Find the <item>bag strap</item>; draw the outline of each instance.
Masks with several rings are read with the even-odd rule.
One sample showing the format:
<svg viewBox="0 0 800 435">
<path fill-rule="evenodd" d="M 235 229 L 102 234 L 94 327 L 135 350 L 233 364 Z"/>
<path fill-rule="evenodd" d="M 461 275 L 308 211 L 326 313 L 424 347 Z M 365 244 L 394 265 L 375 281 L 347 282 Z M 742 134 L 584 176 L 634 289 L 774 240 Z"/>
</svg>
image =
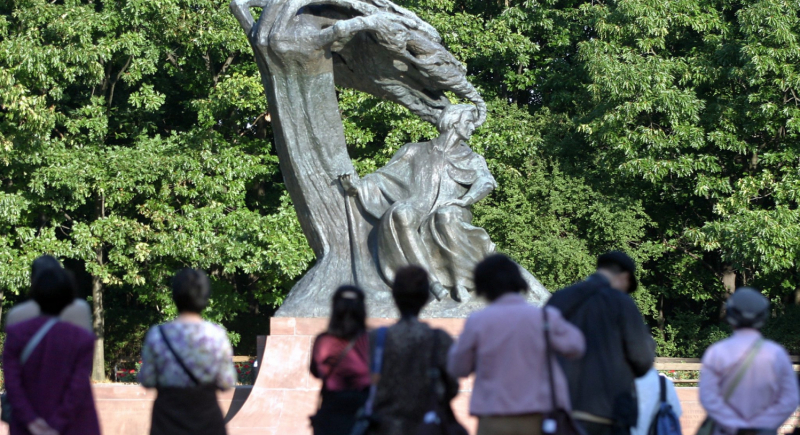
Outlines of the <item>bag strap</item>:
<svg viewBox="0 0 800 435">
<path fill-rule="evenodd" d="M 196 385 L 200 385 L 200 383 L 196 376 L 190 371 L 178 354 L 174 349 L 171 344 L 166 335 L 164 330 L 163 325 L 159 325 L 158 328 L 164 342 L 169 350 L 173 355 L 175 359 L 192 381 Z"/>
<path fill-rule="evenodd" d="M 372 380 L 367 401 L 364 410 L 364 415 L 371 416 L 373 412 L 373 407 L 377 391 L 377 385 L 381 371 L 382 371 L 383 359 L 388 328 L 383 327 L 376 330 L 376 340 L 374 352 L 371 364 L 371 370 Z"/>
<path fill-rule="evenodd" d="M 552 363 L 551 348 L 550 335 L 549 335 L 551 327 L 547 313 L 546 307 L 542 308 L 544 323 L 545 350 L 546 350 L 545 354 L 546 358 L 550 391 L 552 410 L 554 412 L 557 408 L 557 402 L 553 370 Z"/>
<path fill-rule="evenodd" d="M 744 362 L 735 373 L 733 381 L 726 391 L 724 398 L 726 402 L 728 401 L 736 389 L 740 384 L 746 372 L 752 364 L 758 352 L 763 344 L 764 340 L 763 338 L 759 338 L 752 346 L 748 353 Z"/>
<path fill-rule="evenodd" d="M 38 345 L 54 325 L 59 322 L 58 318 L 51 318 L 44 324 L 40 328 L 28 342 L 24 348 L 21 354 L 20 358 L 20 362 L 23 366 L 29 358 L 32 353 Z"/>
<path fill-rule="evenodd" d="M 666 378 L 663 374 L 659 374 L 660 388 L 660 400 L 662 404 L 667 403 L 667 391 Z"/>
<path fill-rule="evenodd" d="M 361 334 L 349 341 L 348 345 L 339 353 L 336 359 L 332 365 L 326 376 L 321 378 L 323 385 L 323 389 L 325 388 L 327 380 L 328 380 L 344 359 L 349 352 L 353 349 L 356 343 L 361 336 Z"/>
</svg>

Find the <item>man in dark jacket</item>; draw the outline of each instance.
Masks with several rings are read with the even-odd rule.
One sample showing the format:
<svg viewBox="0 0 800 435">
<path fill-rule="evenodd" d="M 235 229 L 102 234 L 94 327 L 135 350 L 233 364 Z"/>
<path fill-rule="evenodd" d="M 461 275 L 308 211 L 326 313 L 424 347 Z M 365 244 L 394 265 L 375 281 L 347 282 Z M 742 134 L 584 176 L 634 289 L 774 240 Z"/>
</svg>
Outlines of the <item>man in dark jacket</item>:
<svg viewBox="0 0 800 435">
<path fill-rule="evenodd" d="M 576 360 L 561 360 L 569 384 L 574 416 L 590 435 L 627 434 L 637 419 L 637 402 L 635 396 L 634 380 L 648 372 L 653 365 L 655 354 L 655 344 L 638 308 L 629 294 L 634 292 L 638 286 L 635 276 L 635 264 L 629 256 L 619 250 L 601 255 L 598 259 L 596 272 L 584 281 L 558 291 L 553 295 L 548 304 L 561 310 L 563 317 L 582 330 L 586 340 L 586 351 L 584 357 Z"/>
</svg>

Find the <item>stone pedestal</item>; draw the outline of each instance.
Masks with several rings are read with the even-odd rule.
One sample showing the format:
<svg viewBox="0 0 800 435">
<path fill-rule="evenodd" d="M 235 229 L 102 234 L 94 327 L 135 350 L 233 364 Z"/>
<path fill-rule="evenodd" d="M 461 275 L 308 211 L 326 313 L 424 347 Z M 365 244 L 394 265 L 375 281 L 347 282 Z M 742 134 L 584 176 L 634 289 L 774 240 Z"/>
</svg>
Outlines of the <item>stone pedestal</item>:
<svg viewBox="0 0 800 435">
<path fill-rule="evenodd" d="M 311 349 L 315 336 L 325 330 L 329 320 L 325 318 L 277 318 L 271 318 L 271 328 L 257 378 L 246 402 L 227 425 L 229 435 L 312 435 L 308 417 L 316 412 L 318 398 L 321 382 L 309 374 Z M 471 381 L 464 381 L 461 386 L 462 391 L 453 403 L 458 419 L 474 432 L 476 420 L 468 416 L 468 402 L 472 387 Z M 460 334 L 465 319 L 427 319 L 424 321 L 455 336 Z M 392 325 L 396 319 L 369 319 L 369 328 Z"/>
</svg>

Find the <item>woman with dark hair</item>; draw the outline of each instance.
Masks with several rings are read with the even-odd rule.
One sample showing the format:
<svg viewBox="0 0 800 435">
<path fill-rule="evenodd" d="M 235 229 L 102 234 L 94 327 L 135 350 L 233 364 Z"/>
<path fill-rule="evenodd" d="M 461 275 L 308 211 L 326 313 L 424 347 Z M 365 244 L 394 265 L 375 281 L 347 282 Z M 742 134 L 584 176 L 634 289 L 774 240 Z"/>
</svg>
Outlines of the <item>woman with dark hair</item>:
<svg viewBox="0 0 800 435">
<path fill-rule="evenodd" d="M 34 281 L 30 293 L 42 315 L 8 326 L 3 357 L 3 368 L 8 400 L 11 408 L 10 435 L 30 434 L 35 435 L 99 435 L 100 431 L 90 383 L 95 336 L 82 328 L 58 319 L 58 314 L 75 300 L 76 288 L 72 274 L 59 267 L 41 270 Z"/>
<path fill-rule="evenodd" d="M 59 314 L 60 320 L 80 327 L 90 332 L 93 332 L 91 312 L 91 309 L 88 303 L 83 299 L 76 297 L 73 301 L 64 308 Z M 30 299 L 20 303 L 11 308 L 6 315 L 5 322 L 5 327 L 7 328 L 12 325 L 40 316 L 42 312 L 39 306 L 30 293 Z M 63 269 L 61 265 L 57 259 L 50 255 L 42 255 L 34 260 L 31 267 L 31 288 L 35 285 L 36 280 L 40 277 L 42 272 L 51 269 Z"/>
<path fill-rule="evenodd" d="M 310 370 L 313 375 L 322 380 L 321 400 L 318 412 L 311 420 L 315 435 L 332 435 L 349 434 L 355 422 L 356 414 L 366 401 L 370 384 L 369 361 L 369 344 L 366 332 L 366 319 L 365 296 L 362 290 L 353 286 L 342 286 L 333 294 L 331 316 L 327 331 L 319 335 L 314 342 Z"/>
<path fill-rule="evenodd" d="M 232 388 L 236 382 L 236 373 L 232 361 L 232 349 L 225 329 L 202 319 L 201 312 L 208 306 L 211 292 L 209 279 L 203 271 L 187 268 L 177 273 L 172 282 L 172 295 L 179 314 L 175 321 L 152 327 L 146 336 L 142 351 L 142 363 L 139 374 L 139 381 L 145 387 L 157 389 L 158 394 L 153 407 L 151 435 L 222 435 L 226 433 L 223 415 L 217 400 L 216 391 Z"/>
<path fill-rule="evenodd" d="M 566 379 L 554 357 L 549 363 L 553 370 L 552 377 L 548 367 L 545 331 L 549 330 L 548 335 L 552 352 L 568 358 L 580 358 L 585 350 L 584 337 L 578 328 L 565 321 L 557 309 L 549 307 L 545 310 L 529 304 L 521 293 L 527 291 L 527 285 L 515 263 L 504 255 L 496 254 L 486 258 L 475 267 L 474 278 L 477 294 L 486 298 L 491 305 L 469 317 L 457 342 L 450 351 L 448 369 L 454 376 L 466 377 L 475 372 L 473 392 L 470 407 L 471 414 L 479 418 L 478 435 L 529 435 L 542 434 L 543 414 L 553 411 L 551 383 L 552 379 L 558 409 L 570 410 L 570 402 Z"/>
<path fill-rule="evenodd" d="M 447 407 L 458 391 L 457 380 L 446 373 L 447 352 L 453 341 L 447 333 L 419 321 L 418 316 L 430 298 L 429 277 L 425 270 L 417 266 L 406 266 L 397 272 L 392 288 L 392 295 L 402 318 L 386 331 L 383 359 L 374 405 L 374 413 L 379 420 L 376 435 L 408 435 L 416 432 L 430 406 L 429 398 L 431 393 L 431 372 L 437 372 L 436 387 L 442 405 Z M 374 331 L 371 340 L 374 349 L 377 337 Z"/>
</svg>

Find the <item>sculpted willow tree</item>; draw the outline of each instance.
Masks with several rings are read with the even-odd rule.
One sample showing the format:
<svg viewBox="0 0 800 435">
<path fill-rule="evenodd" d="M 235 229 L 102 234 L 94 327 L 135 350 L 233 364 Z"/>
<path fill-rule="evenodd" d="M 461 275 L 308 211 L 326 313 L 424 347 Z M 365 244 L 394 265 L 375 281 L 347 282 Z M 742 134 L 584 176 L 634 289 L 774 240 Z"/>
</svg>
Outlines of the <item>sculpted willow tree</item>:
<svg viewBox="0 0 800 435">
<path fill-rule="evenodd" d="M 386 220 L 364 201 L 364 192 L 358 192 L 359 180 L 349 177 L 355 170 L 348 154 L 335 86 L 356 89 L 400 104 L 425 121 L 437 125 L 451 103 L 444 92 L 450 92 L 475 104 L 471 129 L 486 121 L 486 104 L 466 78 L 466 70 L 441 44 L 438 32 L 410 11 L 384 0 L 359 1 L 355 0 L 233 0 L 231 7 L 253 47 L 273 117 L 273 127 L 282 171 L 305 234 L 317 258 L 316 264 L 292 290 L 279 312 L 285 316 L 312 316 L 324 314 L 328 308 L 330 295 L 336 285 L 354 282 L 373 292 L 371 315 L 389 315 L 392 309 L 386 289 L 394 268 L 404 262 L 422 264 L 432 272 L 435 297 L 445 300 L 447 291 L 436 277 L 437 265 L 450 261 L 438 249 L 427 253 L 420 226 L 428 222 L 426 214 L 435 215 L 436 208 L 455 205 L 435 202 L 419 202 L 410 184 L 397 181 L 411 173 L 385 173 L 403 192 L 389 193 L 384 184 L 381 213 L 398 211 L 387 206 L 405 201 L 406 208 Z M 464 315 L 463 304 L 437 304 L 429 313 L 439 315 Z M 471 200 L 458 203 L 464 210 L 489 192 L 478 192 L 470 187 L 459 194 Z M 463 287 L 450 282 L 453 299 L 463 302 L 468 297 Z M 547 292 L 528 274 L 537 301 Z M 435 170 L 430 181 L 432 189 L 440 189 L 438 175 Z M 375 226 L 396 225 L 400 229 L 375 232 Z M 344 185 L 360 202 L 349 198 L 339 181 L 343 175 Z M 263 9 L 257 22 L 251 12 L 253 6 Z M 476 174 L 461 184 L 470 185 L 480 180 Z M 458 224 L 469 225 L 472 217 L 468 214 Z M 495 249 L 490 240 L 483 254 Z M 384 254 L 391 248 L 401 253 Z"/>
</svg>

